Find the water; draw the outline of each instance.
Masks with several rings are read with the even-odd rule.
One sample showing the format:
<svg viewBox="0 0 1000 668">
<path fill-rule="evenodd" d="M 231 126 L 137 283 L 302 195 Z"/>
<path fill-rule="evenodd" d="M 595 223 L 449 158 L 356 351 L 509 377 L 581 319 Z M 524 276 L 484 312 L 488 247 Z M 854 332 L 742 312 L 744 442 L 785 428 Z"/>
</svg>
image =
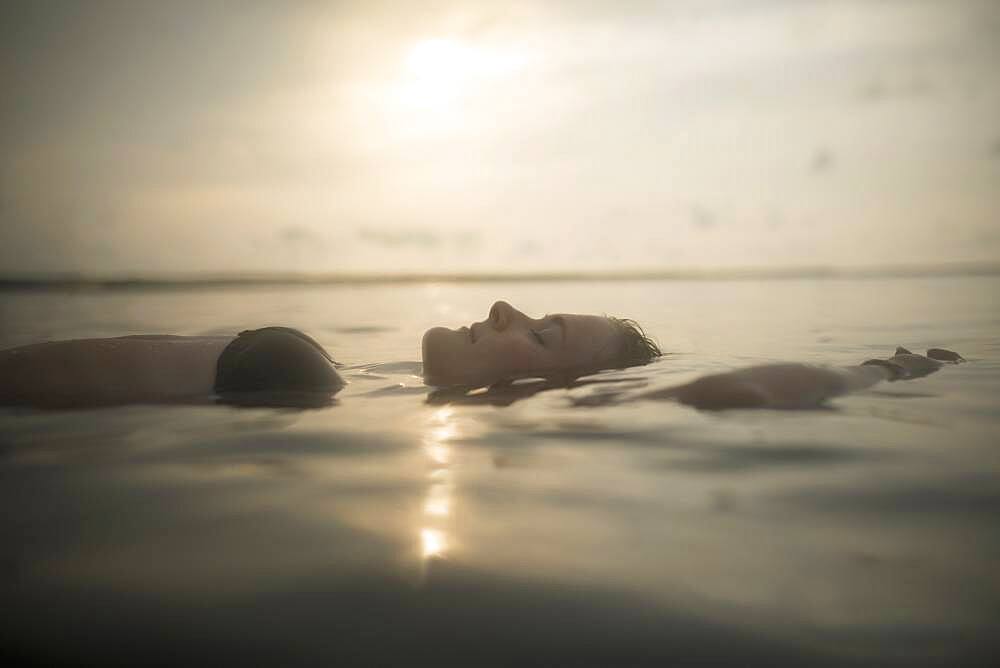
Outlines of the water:
<svg viewBox="0 0 1000 668">
<path fill-rule="evenodd" d="M 253 664 L 664 665 L 713 661 L 802 665 L 986 665 L 999 648 L 995 633 L 1000 612 L 1000 450 L 996 442 L 1000 380 L 1000 278 L 918 279 L 422 284 L 186 290 L 10 291 L 0 294 L 0 347 L 49 339 L 146 333 L 223 334 L 274 323 L 308 330 L 347 366 L 348 385 L 331 408 L 309 411 L 220 407 L 136 406 L 81 412 L 36 412 L 0 408 L 1 645 L 4 655 L 32 663 Z M 610 383 L 543 392 L 506 405 L 433 403 L 419 381 L 419 337 L 424 328 L 480 320 L 498 297 L 528 312 L 600 312 L 639 319 L 670 354 L 651 366 L 599 375 Z M 699 412 L 670 402 L 581 407 L 571 400 L 616 388 L 664 387 L 733 366 L 783 359 L 846 365 L 890 353 L 899 344 L 918 351 L 936 345 L 960 351 L 970 362 L 919 380 L 885 385 L 835 401 L 828 410 Z"/>
</svg>

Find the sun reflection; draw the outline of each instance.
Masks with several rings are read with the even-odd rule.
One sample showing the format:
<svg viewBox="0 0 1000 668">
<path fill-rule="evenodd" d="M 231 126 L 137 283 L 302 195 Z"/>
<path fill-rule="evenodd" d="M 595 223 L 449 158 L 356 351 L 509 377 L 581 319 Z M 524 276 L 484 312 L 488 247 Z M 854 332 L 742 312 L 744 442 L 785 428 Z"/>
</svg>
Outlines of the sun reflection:
<svg viewBox="0 0 1000 668">
<path fill-rule="evenodd" d="M 453 411 L 452 407 L 441 407 L 430 416 L 427 430 L 423 440 L 423 450 L 430 460 L 431 470 L 429 474 L 430 483 L 424 503 L 422 526 L 420 530 L 420 551 L 424 560 L 443 557 L 448 547 L 447 533 L 444 525 L 452 510 L 452 488 L 450 472 L 451 452 L 449 441 L 456 437 L 458 430 L 452 419 Z"/>
<path fill-rule="evenodd" d="M 439 483 L 431 486 L 428 496 L 424 506 L 424 512 L 429 515 L 439 517 L 447 517 L 450 511 L 450 486 L 445 483 Z"/>
<path fill-rule="evenodd" d="M 450 455 L 449 447 L 437 444 L 426 445 L 426 452 L 436 465 L 447 466 Z"/>
<path fill-rule="evenodd" d="M 442 531 L 430 528 L 425 528 L 421 530 L 421 538 L 422 554 L 424 558 L 438 557 L 442 556 L 446 549 L 446 536 Z"/>
</svg>

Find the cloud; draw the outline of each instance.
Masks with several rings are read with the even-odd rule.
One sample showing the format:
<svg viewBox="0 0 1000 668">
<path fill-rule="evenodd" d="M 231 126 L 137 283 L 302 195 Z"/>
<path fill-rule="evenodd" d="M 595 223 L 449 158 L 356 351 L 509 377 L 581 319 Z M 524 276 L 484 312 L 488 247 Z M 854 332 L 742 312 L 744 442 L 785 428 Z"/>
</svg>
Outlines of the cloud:
<svg viewBox="0 0 1000 668">
<path fill-rule="evenodd" d="M 482 3 L 463 2 L 318 4 L 230 3 L 33 3 L 0 9 L 0 72 L 6 87 L 0 102 L 0 272 L 94 267 L 109 271 L 250 269 L 291 267 L 425 270 L 525 268 L 573 268 L 585 257 L 627 266 L 657 262 L 742 263 L 781 261 L 784 248 L 791 263 L 880 261 L 859 238 L 895 238 L 896 259 L 939 256 L 942 248 L 923 232 L 945 218 L 973 236 L 996 221 L 993 156 L 1000 88 L 995 81 L 1000 13 L 996 3 L 713 1 L 678 2 Z M 463 87 L 448 104 L 416 109 L 405 100 L 406 54 L 427 39 L 457 46 L 448 53 L 516 54 L 523 64 L 510 76 L 462 70 Z M 995 247 L 948 247 L 949 260 L 997 253 Z M 824 240 L 810 244 L 795 234 L 805 220 Z"/>
<path fill-rule="evenodd" d="M 438 246 L 442 241 L 439 235 L 429 228 L 386 228 L 364 227 L 358 230 L 358 236 L 363 240 L 374 245 L 391 248 L 410 246 L 420 248 L 426 248 Z"/>
</svg>

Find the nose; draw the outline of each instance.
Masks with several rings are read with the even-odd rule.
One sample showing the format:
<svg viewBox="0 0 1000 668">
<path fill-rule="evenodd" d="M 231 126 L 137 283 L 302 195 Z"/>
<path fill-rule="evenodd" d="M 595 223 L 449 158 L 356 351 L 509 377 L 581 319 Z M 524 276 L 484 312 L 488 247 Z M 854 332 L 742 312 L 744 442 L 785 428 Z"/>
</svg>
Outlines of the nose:
<svg viewBox="0 0 1000 668">
<path fill-rule="evenodd" d="M 489 314 L 489 320 L 493 328 L 497 331 L 503 331 L 513 322 L 518 319 L 526 319 L 525 315 L 505 301 L 501 301 L 494 302 Z"/>
</svg>

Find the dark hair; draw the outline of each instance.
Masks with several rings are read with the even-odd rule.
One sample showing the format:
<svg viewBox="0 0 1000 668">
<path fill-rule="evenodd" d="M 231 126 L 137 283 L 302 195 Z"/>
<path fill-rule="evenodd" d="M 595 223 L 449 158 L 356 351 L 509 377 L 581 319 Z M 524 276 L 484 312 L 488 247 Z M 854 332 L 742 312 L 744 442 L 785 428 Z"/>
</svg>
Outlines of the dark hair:
<svg viewBox="0 0 1000 668">
<path fill-rule="evenodd" d="M 612 323 L 621 334 L 621 342 L 612 360 L 623 367 L 647 364 L 656 358 L 662 355 L 662 351 L 656 342 L 644 332 L 641 326 L 635 320 L 624 318 L 618 318 L 607 316 L 608 320 Z"/>
</svg>

